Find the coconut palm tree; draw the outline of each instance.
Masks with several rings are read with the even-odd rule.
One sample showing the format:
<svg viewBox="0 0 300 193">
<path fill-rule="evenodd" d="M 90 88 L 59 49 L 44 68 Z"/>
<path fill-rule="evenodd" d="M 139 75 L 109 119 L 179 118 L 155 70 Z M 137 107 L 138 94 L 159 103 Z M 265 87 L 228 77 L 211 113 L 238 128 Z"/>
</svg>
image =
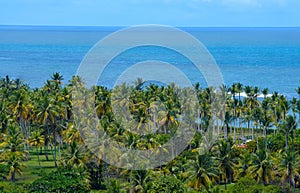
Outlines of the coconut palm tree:
<svg viewBox="0 0 300 193">
<path fill-rule="evenodd" d="M 23 162 L 25 159 L 25 158 L 21 153 L 17 152 L 6 152 L 4 156 L 4 161 L 2 163 L 6 165 L 9 169 L 9 172 L 8 179 L 12 181 L 13 182 L 15 182 L 16 178 L 16 173 L 17 173 L 22 176 L 22 172 Z"/>
<path fill-rule="evenodd" d="M 43 124 L 46 130 L 44 133 L 45 135 L 45 142 L 50 142 L 50 137 L 52 132 L 54 136 L 54 144 L 55 150 L 52 149 L 52 144 L 50 143 L 53 157 L 55 166 L 57 166 L 56 159 L 56 133 L 55 129 L 56 125 L 56 121 L 60 115 L 60 111 L 57 105 L 55 105 L 54 99 L 49 97 L 46 93 L 42 92 L 36 108 L 36 115 L 37 121 L 41 124 Z M 49 144 L 46 144 L 46 148 L 47 146 Z"/>
<path fill-rule="evenodd" d="M 264 95 L 264 100 L 266 98 L 269 92 L 269 90 L 270 89 L 266 88 L 262 90 L 262 94 Z"/>
<path fill-rule="evenodd" d="M 239 98 L 239 101 L 241 101 L 241 94 L 243 91 L 243 85 L 241 83 L 237 83 L 236 86 L 236 90 L 238 94 Z"/>
<path fill-rule="evenodd" d="M 89 153 L 88 152 L 83 145 L 79 144 L 78 145 L 76 141 L 72 141 L 67 151 L 63 156 L 61 160 L 60 159 L 61 164 L 67 167 L 86 167 L 87 162 L 88 164 L 89 157 Z"/>
<path fill-rule="evenodd" d="M 240 157 L 239 161 L 238 159 L 237 170 L 238 168 L 236 178 L 239 179 L 247 175 L 247 173 L 251 159 L 251 154 L 245 151 L 244 151 Z"/>
<path fill-rule="evenodd" d="M 296 90 L 297 93 L 299 97 L 299 101 L 300 99 L 300 88 L 299 86 Z"/>
<path fill-rule="evenodd" d="M 221 175 L 224 180 L 225 185 L 225 189 L 227 189 L 227 186 L 226 186 L 228 182 L 231 183 L 233 182 L 233 177 L 235 170 L 235 166 L 237 162 L 237 158 L 235 155 L 235 148 L 232 139 L 227 139 L 229 140 L 222 140 L 217 143 L 216 148 L 216 153 L 219 164 L 219 168 L 221 172 Z"/>
<path fill-rule="evenodd" d="M 261 106 L 261 117 L 259 118 L 260 122 L 260 123 L 263 127 L 264 133 L 265 140 L 267 136 L 267 131 L 270 126 L 271 128 L 274 119 L 272 109 L 271 111 L 272 104 L 272 100 L 269 98 L 267 98 L 263 100 Z"/>
<path fill-rule="evenodd" d="M 285 140 L 286 146 L 286 150 L 290 149 L 289 148 L 289 137 L 291 137 L 292 141 L 292 147 L 294 150 L 294 133 L 297 127 L 297 125 L 296 118 L 294 116 L 288 115 L 285 120 L 283 124 L 282 124 L 280 129 L 281 131 L 285 136 L 286 142 Z"/>
<path fill-rule="evenodd" d="M 254 178 L 257 182 L 261 182 L 265 185 L 269 183 L 273 174 L 273 159 L 269 152 L 265 149 L 261 149 L 259 150 L 258 150 L 254 153 L 252 153 L 250 164 L 248 169 L 248 173 L 250 177 Z"/>
<path fill-rule="evenodd" d="M 188 184 L 192 187 L 197 190 L 202 190 L 207 189 L 218 179 L 218 175 L 219 173 L 216 158 L 212 156 L 212 155 L 208 153 L 202 154 L 201 155 L 200 152 L 196 155 L 196 159 L 191 159 L 187 164 L 187 168 L 189 176 L 188 179 Z"/>
<path fill-rule="evenodd" d="M 293 150 L 289 149 L 285 151 L 280 153 L 281 157 L 281 161 L 279 165 L 279 169 L 282 175 L 282 181 L 292 185 L 294 188 L 295 190 L 296 184 L 295 179 L 300 177 L 299 171 L 300 165 L 300 158 L 298 153 Z"/>
<path fill-rule="evenodd" d="M 130 182 L 131 180 L 130 188 L 133 192 L 138 193 L 143 193 L 147 192 L 147 183 L 150 181 L 151 177 L 151 173 L 147 170 L 132 170 L 134 171 L 130 171 Z"/>
<path fill-rule="evenodd" d="M 28 141 L 29 145 L 37 147 L 36 148 L 36 152 L 38 157 L 39 167 L 41 167 L 40 161 L 40 157 L 39 154 L 40 154 L 38 148 L 42 146 L 45 142 L 44 138 L 39 131 L 34 131 L 30 137 L 30 139 Z"/>
<path fill-rule="evenodd" d="M 14 117 L 15 118 L 17 123 L 18 123 L 24 138 L 24 140 L 27 140 L 29 137 L 30 133 L 28 123 L 33 106 L 30 101 L 30 95 L 29 91 L 24 89 L 19 89 L 21 90 L 16 90 L 12 92 L 10 99 L 10 102 L 9 109 L 11 109 L 11 112 L 10 112 Z M 24 147 L 26 151 L 26 144 L 24 144 Z"/>
<path fill-rule="evenodd" d="M 4 151 L 5 152 L 20 153 L 20 154 L 25 152 L 22 149 L 22 145 L 23 147 L 24 141 L 22 135 L 18 128 L 14 126 L 10 126 L 7 134 L 5 135 L 4 136 L 4 140 L 0 145 L 0 149 Z"/>
</svg>

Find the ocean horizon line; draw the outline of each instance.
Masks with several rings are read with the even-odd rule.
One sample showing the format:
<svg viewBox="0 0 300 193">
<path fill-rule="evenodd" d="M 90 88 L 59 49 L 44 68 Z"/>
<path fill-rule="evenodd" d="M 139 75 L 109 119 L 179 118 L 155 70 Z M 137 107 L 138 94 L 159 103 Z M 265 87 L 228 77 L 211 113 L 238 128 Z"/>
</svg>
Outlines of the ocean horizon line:
<svg viewBox="0 0 300 193">
<path fill-rule="evenodd" d="M 169 26 L 177 28 L 181 28 L 208 29 L 300 29 L 300 26 L 192 26 L 194 25 L 188 26 L 180 26 L 161 24 L 150 24 L 130 25 L 35 25 L 19 24 L 21 25 L 0 24 L 0 28 L 14 28 L 18 27 L 23 28 L 125 28 L 137 26 L 150 25 L 165 26 Z"/>
</svg>

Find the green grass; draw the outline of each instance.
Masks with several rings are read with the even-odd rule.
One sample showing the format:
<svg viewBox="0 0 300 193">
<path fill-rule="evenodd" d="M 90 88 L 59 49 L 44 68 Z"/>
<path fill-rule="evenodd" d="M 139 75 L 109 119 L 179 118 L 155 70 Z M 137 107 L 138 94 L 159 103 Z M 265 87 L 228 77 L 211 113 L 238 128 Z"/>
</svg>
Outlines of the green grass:
<svg viewBox="0 0 300 193">
<path fill-rule="evenodd" d="M 30 160 L 26 161 L 24 161 L 23 171 L 23 175 L 21 176 L 17 174 L 16 177 L 17 180 L 16 183 L 21 184 L 27 184 L 32 182 L 41 176 L 38 175 L 41 173 L 48 173 L 56 169 L 55 168 L 55 167 L 51 151 L 48 152 L 49 161 L 46 160 L 44 153 L 44 151 L 43 150 L 43 155 L 40 155 L 41 168 L 40 166 L 39 168 L 38 158 L 37 154 L 34 148 L 31 148 L 30 153 Z"/>
</svg>

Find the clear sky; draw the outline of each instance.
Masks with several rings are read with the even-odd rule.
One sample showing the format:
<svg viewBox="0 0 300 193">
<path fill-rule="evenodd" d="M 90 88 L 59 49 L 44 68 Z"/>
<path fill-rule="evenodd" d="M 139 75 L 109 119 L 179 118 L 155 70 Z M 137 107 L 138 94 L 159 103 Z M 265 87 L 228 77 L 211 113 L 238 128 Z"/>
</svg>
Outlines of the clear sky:
<svg viewBox="0 0 300 193">
<path fill-rule="evenodd" d="M 125 26 L 147 24 L 160 24 L 176 26 L 240 26 L 295 26 L 300 27 L 300 0 L 0 0 L 0 25 L 57 25 L 90 26 Z"/>
</svg>

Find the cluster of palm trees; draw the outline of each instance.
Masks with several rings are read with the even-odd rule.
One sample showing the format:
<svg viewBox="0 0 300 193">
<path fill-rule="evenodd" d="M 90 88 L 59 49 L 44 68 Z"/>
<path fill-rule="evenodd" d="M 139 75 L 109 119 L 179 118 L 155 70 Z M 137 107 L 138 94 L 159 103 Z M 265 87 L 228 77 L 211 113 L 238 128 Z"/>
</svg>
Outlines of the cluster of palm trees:
<svg viewBox="0 0 300 193">
<path fill-rule="evenodd" d="M 199 84 L 195 84 L 193 88 L 186 88 L 183 94 L 193 91 L 197 98 L 197 105 L 187 99 L 183 101 L 178 97 L 179 91 L 175 85 L 159 86 L 152 84 L 147 85 L 139 78 L 134 86 L 129 86 L 124 83 L 112 90 L 101 86 L 93 86 L 94 110 L 101 125 L 110 137 L 129 148 L 145 150 L 160 147 L 174 135 L 184 116 L 192 107 L 195 113 L 188 120 L 188 125 L 197 131 L 193 140 L 183 153 L 174 160 L 151 171 L 136 171 L 122 170 L 111 166 L 92 154 L 87 148 L 78 130 L 82 126 L 73 120 L 77 118 L 73 112 L 73 106 L 72 93 L 74 86 L 85 86 L 80 77 L 74 76 L 67 84 L 63 84 L 63 77 L 58 73 L 54 73 L 50 80 L 46 81 L 43 87 L 32 89 L 19 79 L 11 80 L 8 76 L 0 80 L 0 161 L 9 167 L 8 178 L 14 182 L 16 173 L 22 174 L 22 164 L 30 159 L 30 153 L 32 149 L 37 153 L 39 167 L 42 167 L 40 153 L 44 154 L 46 160 L 52 160 L 55 167 L 61 166 L 70 168 L 77 167 L 82 168 L 90 174 L 88 179 L 94 188 L 99 188 L 102 182 L 106 181 L 108 186 L 114 184 L 114 180 L 119 180 L 123 187 L 136 192 L 146 192 L 151 186 L 151 181 L 161 175 L 172 176 L 184 182 L 187 186 L 196 190 L 208 191 L 215 185 L 230 184 L 245 176 L 256 180 L 265 185 L 278 182 L 289 185 L 295 188 L 300 185 L 300 163 L 299 159 L 300 141 L 300 134 L 297 130 L 300 115 L 300 86 L 296 91 L 299 97 L 290 99 L 276 92 L 270 95 L 268 90 L 236 83 L 229 87 L 223 86 L 219 88 L 201 88 Z M 215 116 L 213 112 L 213 101 L 219 90 L 225 100 L 223 110 L 216 115 L 220 118 L 215 127 L 210 127 Z M 213 128 L 218 135 L 218 140 L 209 145 L 208 151 L 203 152 L 203 132 Z M 284 145 L 271 149 L 269 144 L 281 144 L 280 137 L 284 138 Z M 175 154 L 176 148 L 169 152 L 165 149 L 160 149 L 167 154 Z M 246 146 L 239 145 L 248 139 Z M 115 116 L 116 112 L 125 116 Z M 128 121 L 130 117 L 136 124 Z M 83 100 L 78 106 L 85 105 Z"/>
</svg>

